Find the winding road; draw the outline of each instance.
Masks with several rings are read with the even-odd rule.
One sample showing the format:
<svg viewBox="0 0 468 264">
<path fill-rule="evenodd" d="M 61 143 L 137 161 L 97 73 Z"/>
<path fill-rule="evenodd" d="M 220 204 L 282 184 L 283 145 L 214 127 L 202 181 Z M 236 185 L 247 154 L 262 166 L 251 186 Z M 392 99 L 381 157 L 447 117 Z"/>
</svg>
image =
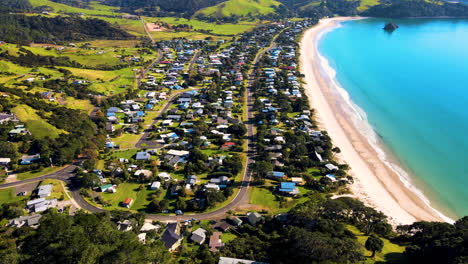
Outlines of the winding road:
<svg viewBox="0 0 468 264">
<path fill-rule="evenodd" d="M 272 49 L 276 46 L 274 37 L 270 46 L 260 51 L 255 58 L 252 64 L 252 69 L 248 72 L 247 107 L 247 120 L 245 124 L 247 128 L 247 160 L 243 172 L 243 176 L 239 191 L 230 203 L 223 207 L 212 211 L 198 214 L 187 214 L 179 216 L 171 215 L 165 215 L 147 214 L 146 218 L 150 220 L 154 220 L 166 222 L 171 222 L 189 220 L 193 218 L 200 220 L 218 219 L 224 217 L 230 210 L 234 210 L 248 199 L 248 193 L 251 177 L 250 165 L 254 162 L 255 149 L 254 134 L 254 113 L 253 106 L 255 101 L 253 97 L 253 84 L 255 77 L 253 70 L 255 66 L 263 55 L 263 54 Z M 0 189 L 15 187 L 34 182 L 38 182 L 47 179 L 55 179 L 63 181 L 68 185 L 73 198 L 80 207 L 85 210 L 91 212 L 102 212 L 106 210 L 94 206 L 87 202 L 80 194 L 79 190 L 74 187 L 71 180 L 74 176 L 75 165 L 69 165 L 63 169 L 50 174 L 26 180 L 8 183 L 4 184 L 0 184 Z M 152 124 L 156 124 L 157 120 L 170 106 L 177 97 L 185 91 L 181 91 L 173 94 L 165 106 L 160 112 L 158 116 Z M 147 130 L 135 146 L 139 148 L 144 146 L 146 148 L 152 143 L 147 139 L 149 132 Z"/>
</svg>

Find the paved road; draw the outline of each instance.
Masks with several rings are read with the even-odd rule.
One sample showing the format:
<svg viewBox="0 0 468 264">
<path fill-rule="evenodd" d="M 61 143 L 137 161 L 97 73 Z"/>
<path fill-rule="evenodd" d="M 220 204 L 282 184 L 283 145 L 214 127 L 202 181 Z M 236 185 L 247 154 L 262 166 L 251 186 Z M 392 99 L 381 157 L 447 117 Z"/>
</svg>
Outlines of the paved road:
<svg viewBox="0 0 468 264">
<path fill-rule="evenodd" d="M 176 101 L 179 96 L 184 93 L 188 91 L 186 90 L 182 91 L 179 91 L 175 93 L 173 93 L 166 104 L 163 109 L 158 112 L 158 114 L 154 120 L 151 124 L 149 128 L 145 129 L 145 130 L 142 136 L 139 140 L 135 145 L 136 148 L 161 148 L 163 145 L 159 143 L 152 139 L 148 139 L 149 136 L 151 132 L 151 128 L 157 123 L 163 114 L 167 112 L 167 111 L 173 103 L 175 101 Z"/>
<path fill-rule="evenodd" d="M 61 180 L 65 182 L 70 182 L 70 179 L 75 175 L 71 172 L 73 172 L 76 167 L 77 166 L 71 165 L 70 165 L 56 172 L 42 176 L 25 180 L 8 183 L 4 184 L 0 184 L 0 189 L 14 187 L 30 183 L 37 182 L 47 179 L 54 179 Z"/>
<path fill-rule="evenodd" d="M 160 215 L 148 214 L 146 219 L 169 222 L 172 221 L 182 221 L 194 218 L 201 220 L 217 219 L 225 216 L 229 210 L 233 210 L 238 206 L 242 204 L 244 200 L 248 198 L 248 191 L 251 178 L 251 174 L 249 167 L 254 161 L 254 125 L 253 120 L 254 114 L 253 107 L 254 103 L 253 92 L 253 84 L 255 77 L 252 68 L 249 72 L 249 77 L 247 97 L 247 122 L 245 123 L 247 128 L 247 141 L 248 145 L 247 158 L 247 163 L 244 168 L 242 181 L 240 185 L 240 189 L 233 200 L 226 206 L 216 210 L 209 212 L 197 214 L 188 214 L 180 216 L 168 215 Z M 80 194 L 78 189 L 74 189 L 71 183 L 71 178 L 74 176 L 72 172 L 77 166 L 71 165 L 59 171 L 39 177 L 27 180 L 4 184 L 0 184 L 0 189 L 5 188 L 13 187 L 46 179 L 54 179 L 61 180 L 70 185 L 71 194 L 73 198 L 81 208 L 91 212 L 101 212 L 106 210 L 94 206 L 85 201 Z M 256 65 L 263 54 L 276 46 L 273 42 L 272 45 L 258 54 L 255 59 L 252 65 Z M 184 93 L 181 91 L 173 95 L 158 117 L 170 107 L 172 101 L 176 99 L 179 94 Z M 147 137 L 149 132 L 146 132 L 137 144 L 138 147 L 147 142 Z"/>
</svg>

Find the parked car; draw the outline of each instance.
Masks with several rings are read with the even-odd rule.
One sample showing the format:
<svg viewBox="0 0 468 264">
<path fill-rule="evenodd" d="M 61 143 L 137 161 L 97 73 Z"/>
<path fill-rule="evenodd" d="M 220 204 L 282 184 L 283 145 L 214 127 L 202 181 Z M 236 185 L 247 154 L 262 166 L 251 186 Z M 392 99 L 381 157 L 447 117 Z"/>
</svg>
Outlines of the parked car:
<svg viewBox="0 0 468 264">
<path fill-rule="evenodd" d="M 19 196 L 23 196 L 27 195 L 27 191 L 23 191 L 21 192 L 20 192 L 16 195 Z"/>
<path fill-rule="evenodd" d="M 177 215 L 183 215 L 183 212 L 180 210 L 176 210 L 175 213 Z"/>
</svg>

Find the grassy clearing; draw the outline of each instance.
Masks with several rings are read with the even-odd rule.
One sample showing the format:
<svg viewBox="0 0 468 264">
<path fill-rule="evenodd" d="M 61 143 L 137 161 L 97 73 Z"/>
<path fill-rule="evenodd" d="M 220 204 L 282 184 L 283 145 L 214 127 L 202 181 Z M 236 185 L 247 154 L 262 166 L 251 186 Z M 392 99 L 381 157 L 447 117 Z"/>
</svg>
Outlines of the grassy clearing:
<svg viewBox="0 0 468 264">
<path fill-rule="evenodd" d="M 125 91 L 128 87 L 132 87 L 134 83 L 135 76 L 132 70 L 134 68 L 125 68 L 117 70 L 111 71 L 104 71 L 84 69 L 73 68 L 67 67 L 61 67 L 69 70 L 76 76 L 86 79 L 92 83 L 89 87 L 90 89 L 102 94 L 106 95 L 117 94 Z"/>
<path fill-rule="evenodd" d="M 133 35 L 138 36 L 146 36 L 146 32 L 144 28 L 143 23 L 139 20 L 126 19 L 113 17 L 99 17 L 99 18 L 117 26 L 118 27 L 124 30 Z"/>
<path fill-rule="evenodd" d="M 36 170 L 22 173 L 17 174 L 17 179 L 20 180 L 25 180 L 27 179 L 39 177 L 48 174 L 53 173 L 60 170 L 64 168 L 65 167 L 48 167 L 40 170 Z"/>
<path fill-rule="evenodd" d="M 68 108 L 80 110 L 82 110 L 89 114 L 90 113 L 91 113 L 94 108 L 94 107 L 89 100 L 75 99 L 77 98 L 71 97 L 66 97 L 64 102 L 63 105 L 64 106 Z"/>
<path fill-rule="evenodd" d="M 90 43 L 92 47 L 101 48 L 110 48 L 108 47 L 117 48 L 133 48 L 140 42 L 137 40 L 92 40 L 94 41 L 90 41 L 78 43 L 78 45 L 81 45 L 86 43 Z"/>
<path fill-rule="evenodd" d="M 223 2 L 217 5 L 200 10 L 195 15 L 199 14 L 212 17 L 223 17 L 235 15 L 240 16 L 245 16 L 249 14 L 255 15 L 256 14 L 269 14 L 275 12 L 275 7 L 276 7 L 282 4 L 278 2 L 273 0 L 228 0 L 230 1 Z"/>
<path fill-rule="evenodd" d="M 93 1 L 91 5 L 92 9 L 84 9 L 70 6 L 46 0 L 29 0 L 29 1 L 33 7 L 46 6 L 53 8 L 53 11 L 57 13 L 76 13 L 88 15 L 98 15 L 111 16 L 118 15 L 113 11 L 117 11 L 117 8 L 98 4 L 98 3 Z"/>
<path fill-rule="evenodd" d="M 21 121 L 25 123 L 27 128 L 31 132 L 33 137 L 40 138 L 50 137 L 51 138 L 57 138 L 61 133 L 65 133 L 65 131 L 58 129 L 43 119 L 38 115 L 34 109 L 26 105 L 19 105 L 12 109 L 12 111 Z"/>
<path fill-rule="evenodd" d="M 241 22 L 237 24 L 227 23 L 222 24 L 210 23 L 201 21 L 194 19 L 190 19 L 170 17 L 165 17 L 161 18 L 157 18 L 156 20 L 153 18 L 147 18 L 146 21 L 149 22 L 154 22 L 161 21 L 173 25 L 186 24 L 192 26 L 194 30 L 207 30 L 214 34 L 227 35 L 235 35 L 243 33 L 253 29 L 257 24 L 254 22 Z"/>
<path fill-rule="evenodd" d="M 134 148 L 136 143 L 137 143 L 142 136 L 141 134 L 134 134 L 124 133 L 120 136 L 112 139 L 115 144 L 119 145 L 121 149 L 125 149 Z"/>
<path fill-rule="evenodd" d="M 377 5 L 381 2 L 378 0 L 361 0 L 360 3 L 359 7 L 356 9 L 360 12 L 362 12 L 368 9 L 373 6 Z"/>
<path fill-rule="evenodd" d="M 69 199 L 67 195 L 66 196 L 66 191 L 63 186 L 61 181 L 52 179 L 47 179 L 43 181 L 42 180 L 41 185 L 53 184 L 53 187 L 51 195 L 51 196 L 47 197 L 50 199 L 51 198 L 55 198 L 58 200 L 67 200 Z"/>
<path fill-rule="evenodd" d="M 170 40 L 174 38 L 184 38 L 192 40 L 202 40 L 207 38 L 210 37 L 214 40 L 221 40 L 227 38 L 222 36 L 217 36 L 206 34 L 205 34 L 198 32 L 150 32 L 153 37 L 155 41 L 166 40 Z"/>
<path fill-rule="evenodd" d="M 408 263 L 407 259 L 405 258 L 403 254 L 405 247 L 395 244 L 386 239 L 381 238 L 384 242 L 384 246 L 382 252 L 376 253 L 375 259 L 369 258 L 366 259 L 365 263 L 384 263 L 382 262 L 389 263 Z M 346 229 L 350 230 L 355 236 L 356 234 L 358 242 L 361 246 L 365 257 L 371 256 L 372 252 L 365 249 L 365 243 L 368 237 L 358 230 L 356 227 L 348 225 Z"/>
</svg>

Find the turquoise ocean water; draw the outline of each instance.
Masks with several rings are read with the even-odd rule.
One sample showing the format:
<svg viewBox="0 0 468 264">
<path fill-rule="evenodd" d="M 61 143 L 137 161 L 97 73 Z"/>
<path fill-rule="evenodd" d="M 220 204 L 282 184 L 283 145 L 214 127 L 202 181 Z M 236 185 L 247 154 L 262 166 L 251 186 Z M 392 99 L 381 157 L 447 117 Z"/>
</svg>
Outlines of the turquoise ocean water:
<svg viewBox="0 0 468 264">
<path fill-rule="evenodd" d="M 335 70 L 338 83 L 350 96 L 351 100 L 365 112 L 368 120 L 383 143 L 404 169 L 413 177 L 415 184 L 431 201 L 431 205 L 453 218 L 468 214 L 468 20 L 442 19 L 418 19 L 394 20 L 401 27 L 390 34 L 382 30 L 386 20 L 374 19 L 343 22 L 339 27 L 325 34 L 321 39 L 318 46 L 320 52 Z"/>
</svg>

